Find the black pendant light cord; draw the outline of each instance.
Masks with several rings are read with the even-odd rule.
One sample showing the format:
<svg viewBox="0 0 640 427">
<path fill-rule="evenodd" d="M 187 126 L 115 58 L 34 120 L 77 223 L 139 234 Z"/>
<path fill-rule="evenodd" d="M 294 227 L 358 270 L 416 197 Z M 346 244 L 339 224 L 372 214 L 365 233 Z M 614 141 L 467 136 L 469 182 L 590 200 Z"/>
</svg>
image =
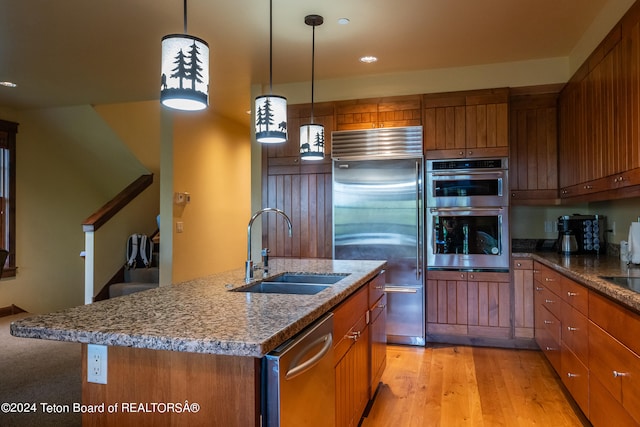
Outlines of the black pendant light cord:
<svg viewBox="0 0 640 427">
<path fill-rule="evenodd" d="M 315 78 L 314 80 L 315 74 L 315 29 L 316 25 L 313 25 L 312 38 L 312 71 L 311 94 L 311 124 L 315 123 L 314 122 L 314 84 Z"/>
<path fill-rule="evenodd" d="M 270 30 L 269 35 L 269 62 L 270 92 L 271 96 L 273 94 L 272 87 L 273 62 L 272 59 L 272 27 L 273 29 L 272 22 L 273 18 L 272 17 L 272 0 L 270 0 L 270 7 L 269 26 Z"/>
<path fill-rule="evenodd" d="M 184 34 L 187 34 L 187 0 L 184 0 Z"/>
</svg>

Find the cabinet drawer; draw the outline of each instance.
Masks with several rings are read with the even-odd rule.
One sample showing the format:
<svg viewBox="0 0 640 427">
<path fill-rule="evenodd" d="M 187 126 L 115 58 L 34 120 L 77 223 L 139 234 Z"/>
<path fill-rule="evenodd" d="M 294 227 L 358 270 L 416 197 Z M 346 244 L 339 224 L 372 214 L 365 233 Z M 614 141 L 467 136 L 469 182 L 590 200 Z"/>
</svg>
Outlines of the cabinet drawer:
<svg viewBox="0 0 640 427">
<path fill-rule="evenodd" d="M 562 281 L 562 286 L 561 297 L 573 307 L 586 316 L 588 313 L 588 296 L 589 292 L 586 288 L 570 279 L 564 278 Z"/>
<path fill-rule="evenodd" d="M 548 288 L 536 285 L 536 293 L 535 295 L 536 299 L 536 303 L 538 303 L 544 307 L 550 312 L 558 319 L 562 319 L 562 310 L 563 302 L 560 297 L 556 294 L 550 291 Z"/>
<path fill-rule="evenodd" d="M 564 277 L 560 274 L 540 263 L 534 261 L 534 279 L 539 285 L 543 286 L 550 291 L 556 294 L 556 295 L 560 295 L 562 288 L 562 282 Z"/>
<path fill-rule="evenodd" d="M 371 323 L 375 322 L 379 315 L 384 311 L 385 311 L 387 302 L 387 297 L 384 293 L 370 308 L 370 319 L 369 323 Z"/>
<path fill-rule="evenodd" d="M 622 307 L 616 303 L 594 292 L 589 292 L 589 319 L 605 330 L 619 341 L 637 354 L 640 354 L 640 321 L 640 315 L 630 311 Z"/>
<path fill-rule="evenodd" d="M 364 313 L 345 334 L 341 335 L 334 334 L 334 363 L 337 364 L 355 343 L 367 337 L 366 332 L 367 323 L 366 322 L 366 315 Z"/>
<path fill-rule="evenodd" d="M 340 304 L 333 310 L 334 316 L 334 353 L 337 361 L 340 359 L 354 341 L 355 340 L 347 337 L 354 333 L 361 332 L 366 326 L 366 313 L 368 310 L 368 286 L 364 286 L 351 296 Z"/>
<path fill-rule="evenodd" d="M 589 412 L 589 372 L 587 368 L 575 354 L 566 347 L 563 342 L 561 353 L 561 371 L 560 375 L 564 384 L 587 417 Z"/>
<path fill-rule="evenodd" d="M 622 406 L 606 389 L 595 376 L 591 375 L 589 379 L 589 390 L 590 394 L 589 403 L 589 420 L 594 427 L 629 426 L 637 426 L 638 424 Z"/>
<path fill-rule="evenodd" d="M 561 337 L 562 341 L 584 364 L 588 365 L 589 361 L 589 335 L 588 337 L 589 324 L 588 319 L 580 312 L 566 303 L 564 303 L 562 314 L 562 320 Z"/>
<path fill-rule="evenodd" d="M 514 260 L 512 264 L 514 269 L 525 269 L 529 270 L 533 269 L 533 260 L 529 260 L 521 259 L 523 260 L 517 259 L 519 260 Z"/>
<path fill-rule="evenodd" d="M 384 294 L 384 290 L 386 282 L 386 276 L 384 270 L 373 279 L 369 283 L 369 291 L 368 307 L 372 307 L 380 298 Z"/>
<path fill-rule="evenodd" d="M 561 356 L 559 343 L 554 340 L 546 329 L 541 330 L 536 330 L 536 341 L 543 352 L 553 367 L 556 372 L 560 372 L 561 368 Z"/>
</svg>

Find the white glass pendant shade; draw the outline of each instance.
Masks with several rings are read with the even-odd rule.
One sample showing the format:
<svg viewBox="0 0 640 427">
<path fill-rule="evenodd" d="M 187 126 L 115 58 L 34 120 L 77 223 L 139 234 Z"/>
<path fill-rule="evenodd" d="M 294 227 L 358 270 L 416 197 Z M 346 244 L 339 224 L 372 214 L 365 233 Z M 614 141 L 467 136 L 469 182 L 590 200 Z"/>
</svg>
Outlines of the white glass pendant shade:
<svg viewBox="0 0 640 427">
<path fill-rule="evenodd" d="M 196 37 L 184 34 L 173 34 L 162 37 L 161 91 L 161 103 L 166 106 L 178 110 L 193 111 L 205 109 L 208 105 L 209 73 L 209 48 L 206 42 Z"/>
<path fill-rule="evenodd" d="M 255 128 L 256 140 L 261 143 L 281 143 L 287 141 L 287 111 L 286 98 L 275 95 L 258 96 L 255 100 Z"/>
<path fill-rule="evenodd" d="M 320 160 L 324 159 L 325 134 L 323 125 L 313 124 L 309 124 L 300 126 L 300 155 L 303 160 Z"/>
</svg>

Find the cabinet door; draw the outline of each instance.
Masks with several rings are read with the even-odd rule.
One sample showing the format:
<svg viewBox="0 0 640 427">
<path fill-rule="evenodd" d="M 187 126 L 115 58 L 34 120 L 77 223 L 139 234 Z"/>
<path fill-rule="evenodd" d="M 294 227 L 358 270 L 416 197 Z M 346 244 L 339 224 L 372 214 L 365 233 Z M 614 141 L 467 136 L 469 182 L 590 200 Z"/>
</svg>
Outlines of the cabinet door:
<svg viewBox="0 0 640 427">
<path fill-rule="evenodd" d="M 511 304 L 510 283 L 508 273 L 494 273 L 472 272 L 468 274 L 467 288 L 468 292 L 467 307 L 468 332 L 470 336 L 482 336 L 496 338 L 511 338 Z"/>
<path fill-rule="evenodd" d="M 362 99 L 358 100 L 341 101 L 335 103 L 335 121 L 337 130 L 345 130 L 368 129 L 377 127 L 378 119 L 378 103 L 377 99 Z"/>
<path fill-rule="evenodd" d="M 367 404 L 369 397 L 369 365 L 368 361 L 369 349 L 368 343 L 369 337 L 369 328 L 365 327 L 361 332 L 360 336 L 340 360 L 335 367 L 336 397 L 336 426 L 357 426 Z"/>
<path fill-rule="evenodd" d="M 371 380 L 369 398 L 372 399 L 380 382 L 382 374 L 386 366 L 386 305 L 387 297 L 385 293 L 371 308 L 371 322 L 369 326 L 369 331 L 371 342 L 371 369 L 370 376 Z"/>
<path fill-rule="evenodd" d="M 563 343 L 561 351 L 561 368 L 560 377 L 572 396 L 586 416 L 588 417 L 589 413 L 589 371 L 583 362 L 569 349 Z"/>
<path fill-rule="evenodd" d="M 335 110 L 335 118 L 337 130 L 367 129 L 385 127 L 418 126 L 422 124 L 421 103 L 421 97 L 417 95 L 363 99 L 337 102 Z"/>
<path fill-rule="evenodd" d="M 514 336 L 517 338 L 534 338 L 534 306 L 533 275 L 533 260 L 513 260 L 513 267 L 514 311 Z"/>
<path fill-rule="evenodd" d="M 535 202 L 553 202 L 558 196 L 558 170 L 557 105 L 557 92 L 536 94 L 519 93 L 510 97 L 510 149 L 509 180 L 512 204 L 531 204 Z"/>
<path fill-rule="evenodd" d="M 467 304 L 468 293 L 467 282 L 467 273 L 463 272 L 429 271 L 427 275 L 427 321 L 428 325 L 427 329 L 430 334 L 444 334 L 467 335 L 468 331 Z"/>
</svg>

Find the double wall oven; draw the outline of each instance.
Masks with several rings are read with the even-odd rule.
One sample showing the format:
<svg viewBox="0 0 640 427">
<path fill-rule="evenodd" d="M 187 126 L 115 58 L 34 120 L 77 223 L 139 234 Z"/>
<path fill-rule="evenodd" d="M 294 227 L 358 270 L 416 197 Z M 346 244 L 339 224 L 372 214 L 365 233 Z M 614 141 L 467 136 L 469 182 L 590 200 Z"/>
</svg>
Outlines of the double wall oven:
<svg viewBox="0 0 640 427">
<path fill-rule="evenodd" d="M 426 233 L 427 265 L 429 269 L 504 270 L 509 269 L 509 213 L 508 190 L 508 158 L 484 158 L 473 159 L 429 160 L 426 166 L 426 186 L 427 210 Z"/>
</svg>

